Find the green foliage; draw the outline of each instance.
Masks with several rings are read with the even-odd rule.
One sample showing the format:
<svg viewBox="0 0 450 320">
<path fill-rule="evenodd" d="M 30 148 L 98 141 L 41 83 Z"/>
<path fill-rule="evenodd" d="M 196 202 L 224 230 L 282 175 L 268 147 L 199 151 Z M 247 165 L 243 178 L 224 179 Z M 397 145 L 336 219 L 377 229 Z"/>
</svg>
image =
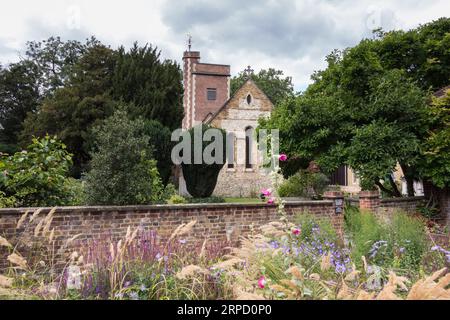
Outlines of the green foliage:
<svg viewBox="0 0 450 320">
<path fill-rule="evenodd" d="M 11 196 L 8 197 L 3 191 L 0 191 L 0 208 L 12 208 L 16 206 L 16 201 L 15 197 Z"/>
<path fill-rule="evenodd" d="M 316 197 L 322 195 L 327 187 L 329 182 L 327 176 L 322 173 L 312 173 L 306 170 L 301 170 L 286 180 L 279 186 L 278 191 L 279 196 L 284 197 Z"/>
<path fill-rule="evenodd" d="M 65 183 L 69 194 L 69 198 L 70 200 L 64 205 L 71 206 L 80 206 L 85 205 L 85 199 L 84 182 L 80 180 L 72 178 L 68 178 Z"/>
<path fill-rule="evenodd" d="M 38 104 L 35 100 L 32 111 L 40 112 L 30 112 L 23 123 L 25 112 L 20 120 L 20 127 L 14 131 L 17 135 L 23 126 L 20 138 L 22 145 L 28 143 L 32 136 L 43 136 L 48 133 L 57 135 L 68 147 L 69 151 L 74 154 L 74 167 L 72 173 L 73 177 L 80 177 L 90 159 L 90 154 L 93 144 L 92 128 L 111 115 L 118 105 L 127 104 L 127 110 L 132 118 L 142 117 L 147 120 L 160 121 L 162 127 L 151 121 L 146 129 L 155 148 L 155 155 L 164 183 L 167 183 L 170 170 L 167 160 L 170 155 L 167 139 L 169 129 L 179 127 L 183 115 L 182 104 L 182 77 L 178 64 L 168 60 L 161 61 L 159 51 L 147 46 L 141 48 L 136 45 L 127 53 L 123 48 L 114 50 L 94 39 L 89 39 L 85 45 L 74 42 L 63 43 L 58 39 L 53 39 L 43 46 L 39 43 L 30 43 L 30 51 L 33 57 L 33 63 L 43 69 L 41 76 L 44 82 L 39 84 L 40 90 L 46 90 Z M 54 59 L 55 67 L 54 74 L 49 73 L 49 58 Z M 21 97 L 18 104 L 27 106 Z"/>
<path fill-rule="evenodd" d="M 65 87 L 57 89 L 50 97 L 46 99 L 40 107 L 38 113 L 29 114 L 24 123 L 24 129 L 21 135 L 22 143 L 26 143 L 31 135 L 42 136 L 48 133 L 57 135 L 68 147 L 69 151 L 74 154 L 74 166 L 73 176 L 80 176 L 90 158 L 89 152 L 92 139 L 91 128 L 113 113 L 115 105 L 107 93 L 111 86 L 111 74 L 114 63 L 114 51 L 100 44 L 98 44 L 87 49 L 85 53 L 72 68 L 74 72 L 66 83 Z"/>
<path fill-rule="evenodd" d="M 39 76 L 40 88 L 44 96 L 49 96 L 57 89 L 63 86 L 72 74 L 72 69 L 86 49 L 99 44 L 99 41 L 92 37 L 83 44 L 75 40 L 62 41 L 60 37 L 51 37 L 42 41 L 33 41 L 27 42 L 26 58 L 36 66 L 39 72 Z"/>
<path fill-rule="evenodd" d="M 95 150 L 92 154 L 91 169 L 86 175 L 86 200 L 88 204 L 103 205 L 118 205 L 147 204 L 163 200 L 164 190 L 156 165 L 156 161 L 152 159 L 152 151 L 148 144 L 148 137 L 142 134 L 144 127 L 144 121 L 140 119 L 130 120 L 126 112 L 120 109 L 102 123 L 93 129 Z"/>
<path fill-rule="evenodd" d="M 430 107 L 428 111 L 430 116 L 431 128 L 422 146 L 423 157 L 423 161 L 421 164 L 421 171 L 424 176 L 433 182 L 433 184 L 440 188 L 450 187 L 450 90 L 447 90 L 442 97 L 434 97 Z"/>
<path fill-rule="evenodd" d="M 361 212 L 355 208 L 347 208 L 345 214 L 346 229 L 351 236 L 352 254 L 354 261 L 360 261 L 360 257 L 364 256 L 371 263 L 385 267 L 418 270 L 427 249 L 427 245 L 425 227 L 422 221 L 405 213 L 399 212 L 394 212 L 388 221 L 383 221 L 378 218 L 371 212 Z"/>
<path fill-rule="evenodd" d="M 318 241 L 322 244 L 325 244 L 327 242 L 331 243 L 335 243 L 338 239 L 335 229 L 329 221 L 325 220 L 318 219 L 311 214 L 303 213 L 296 216 L 295 222 L 301 231 L 299 236 L 300 240 L 308 243 L 314 240 Z"/>
<path fill-rule="evenodd" d="M 25 60 L 18 63 L 11 64 L 7 69 L 0 69 L 0 152 L 15 153 L 10 151 L 17 151 L 18 136 L 23 127 L 23 122 L 27 113 L 36 111 L 40 99 L 39 88 L 39 74 L 36 66 L 29 61 Z"/>
<path fill-rule="evenodd" d="M 149 137 L 149 144 L 154 151 L 153 153 L 156 161 L 157 159 L 157 166 L 162 180 L 165 186 L 167 184 L 171 175 L 172 171 L 173 164 L 171 158 L 171 151 L 174 144 L 171 140 L 171 130 L 167 127 L 164 126 L 159 122 L 155 120 L 146 120 L 144 127 L 144 134 Z"/>
<path fill-rule="evenodd" d="M 1 158 L 0 165 L 0 190 L 4 193 L 6 197 L 14 197 L 15 206 L 50 206 L 65 205 L 71 201 L 69 189 L 67 185 L 67 176 L 72 163 L 71 156 L 66 150 L 65 145 L 60 142 L 54 137 L 47 136 L 40 139 L 34 138 L 31 145 L 29 145 L 25 151 L 18 152 L 11 156 L 5 156 Z"/>
<path fill-rule="evenodd" d="M 260 127 L 271 129 L 280 128 L 280 149 L 286 152 L 290 158 L 297 158 L 308 162 L 314 159 L 325 173 L 331 173 L 340 166 L 345 164 L 353 168 L 361 178 L 365 188 L 372 189 L 376 186 L 381 187 L 381 181 L 391 174 L 398 162 L 405 175 L 409 195 L 413 195 L 413 183 L 420 178 L 419 172 L 422 155 L 420 148 L 430 128 L 426 99 L 430 88 L 436 90 L 448 85 L 448 67 L 443 61 L 448 61 L 448 35 L 450 19 L 444 18 L 407 32 L 395 31 L 386 33 L 380 32 L 378 38 L 362 40 L 357 46 L 342 51 L 334 51 L 327 58 L 328 65 L 327 69 L 315 73 L 312 77 L 313 82 L 304 93 L 294 98 L 285 100 L 273 111 L 269 120 L 260 120 Z M 393 196 L 401 195 L 394 183 L 389 183 L 389 187 L 383 190 Z M 447 134 L 442 132 L 439 145 L 445 146 Z M 436 162 L 435 167 L 441 167 Z"/>
<path fill-rule="evenodd" d="M 221 197 L 215 196 L 209 196 L 211 197 L 197 198 L 187 198 L 187 201 L 190 203 L 224 203 L 225 201 L 225 199 Z"/>
<path fill-rule="evenodd" d="M 394 261 L 394 265 L 404 269 L 418 269 L 422 261 L 422 259 L 427 249 L 427 237 L 424 223 L 420 220 L 405 213 L 399 212 L 394 212 L 391 220 L 388 225 L 389 239 L 389 248 L 395 256 Z"/>
<path fill-rule="evenodd" d="M 266 70 L 262 69 L 258 74 L 252 74 L 251 78 L 258 86 L 268 97 L 274 105 L 278 105 L 283 100 L 294 95 L 294 91 L 291 77 L 284 77 L 283 71 L 270 68 Z M 238 73 L 240 74 L 231 79 L 231 96 L 244 84 L 247 79 L 247 75 L 243 72 Z"/>
<path fill-rule="evenodd" d="M 167 200 L 167 204 L 184 204 L 189 202 L 183 197 L 179 195 L 176 194 L 172 196 Z"/>
<path fill-rule="evenodd" d="M 186 182 L 187 189 L 190 195 L 195 198 L 206 198 L 211 196 L 215 188 L 220 170 L 221 170 L 225 163 L 226 153 L 226 133 L 223 129 L 218 129 L 222 135 L 222 139 L 223 143 L 219 146 L 222 150 L 222 159 L 217 163 L 208 164 L 204 161 L 200 164 L 194 164 L 194 153 L 196 152 L 194 142 L 195 141 L 194 137 L 195 127 L 188 131 L 191 138 L 191 153 L 188 157 L 191 159 L 190 164 L 182 162 L 181 166 L 183 171 L 183 176 Z M 205 132 L 213 127 L 203 124 L 201 126 L 201 133 L 203 138 Z M 209 142 L 202 139 L 202 147 L 201 152 L 204 153 L 206 147 L 213 142 Z"/>
<path fill-rule="evenodd" d="M 122 46 L 117 52 L 117 59 L 113 74 L 112 91 L 112 98 L 118 101 L 122 101 L 130 105 L 129 112 L 132 117 L 142 117 L 145 119 L 157 120 L 164 126 L 172 130 L 181 127 L 181 121 L 183 117 L 182 96 L 183 92 L 182 81 L 182 74 L 178 64 L 170 60 L 162 60 L 158 48 L 150 46 L 139 47 L 136 42 L 134 45 L 127 53 Z"/>
</svg>

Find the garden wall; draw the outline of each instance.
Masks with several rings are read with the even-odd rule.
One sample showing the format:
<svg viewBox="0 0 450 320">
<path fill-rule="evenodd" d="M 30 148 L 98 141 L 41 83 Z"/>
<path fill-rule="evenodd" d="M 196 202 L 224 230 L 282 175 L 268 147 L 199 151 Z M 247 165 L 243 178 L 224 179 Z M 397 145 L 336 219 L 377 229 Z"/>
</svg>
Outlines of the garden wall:
<svg viewBox="0 0 450 320">
<path fill-rule="evenodd" d="M 58 208 L 55 212 L 49 230 L 55 229 L 54 235 L 56 252 L 65 259 L 63 254 L 77 250 L 76 246 L 90 239 L 96 239 L 109 236 L 116 240 L 124 238 L 129 225 L 133 230 L 138 227 L 143 231 L 155 230 L 162 241 L 170 236 L 176 227 L 193 220 L 197 220 L 192 232 L 184 238 L 189 244 L 203 239 L 237 242 L 240 236 L 247 235 L 251 230 L 269 222 L 279 219 L 276 206 L 263 203 L 249 204 L 232 204 L 224 203 L 220 204 L 155 205 L 151 206 L 99 207 L 70 207 Z M 30 223 L 30 217 L 35 210 L 31 209 L 23 225 L 18 230 L 15 226 L 28 209 L 0 209 L 0 234 L 15 244 L 19 237 L 25 237 L 30 248 L 34 244 L 46 242 L 34 236 L 34 230 L 41 220 L 45 218 L 50 209 L 46 208 Z M 343 214 L 336 214 L 335 201 L 329 200 L 322 201 L 306 201 L 290 202 L 286 204 L 285 208 L 288 215 L 292 216 L 298 213 L 308 212 L 322 219 L 330 221 L 338 231 L 342 231 L 343 221 Z M 77 240 L 68 245 L 67 240 L 79 234 Z M 0 266 L 5 263 L 5 251 L 0 258 Z"/>
</svg>

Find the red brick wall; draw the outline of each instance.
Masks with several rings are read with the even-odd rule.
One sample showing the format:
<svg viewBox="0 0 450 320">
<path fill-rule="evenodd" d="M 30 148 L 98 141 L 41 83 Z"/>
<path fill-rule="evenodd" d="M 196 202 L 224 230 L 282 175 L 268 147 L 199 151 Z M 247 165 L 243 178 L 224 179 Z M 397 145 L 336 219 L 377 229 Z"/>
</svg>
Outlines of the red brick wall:
<svg viewBox="0 0 450 320">
<path fill-rule="evenodd" d="M 200 52 L 196 51 L 185 51 L 183 57 L 184 64 L 183 69 L 184 97 L 183 102 L 185 116 L 183 120 L 183 128 L 190 128 L 199 122 L 203 121 L 209 113 L 213 114 L 219 110 L 229 98 L 229 92 L 230 66 L 217 64 L 200 63 Z M 217 100 L 207 101 L 207 88 L 215 88 L 217 93 Z"/>
<path fill-rule="evenodd" d="M 216 76 L 208 75 L 194 74 L 193 77 L 194 81 L 193 81 L 195 93 L 195 112 L 195 121 L 200 122 L 204 120 L 206 116 L 210 113 L 214 114 L 221 108 L 228 99 L 228 77 L 224 76 Z M 207 100 L 207 88 L 216 88 L 217 95 L 217 99 L 212 101 Z"/>
<path fill-rule="evenodd" d="M 220 240 L 238 241 L 240 236 L 248 234 L 253 227 L 256 231 L 259 226 L 278 219 L 277 206 L 262 204 L 205 204 L 169 206 L 170 205 L 148 206 L 106 207 L 67 207 L 58 209 L 55 213 L 50 229 L 55 228 L 56 248 L 64 248 L 59 251 L 59 255 L 76 250 L 76 247 L 63 247 L 67 240 L 79 234 L 78 241 L 100 238 L 110 234 L 116 241 L 125 237 L 128 226 L 133 229 L 140 227 L 142 231 L 152 230 L 156 231 L 161 240 L 167 239 L 177 226 L 192 220 L 198 220 L 192 231 L 186 238 L 188 243 L 202 241 L 206 238 Z M 21 237 L 27 238 L 29 246 L 42 240 L 33 236 L 34 227 L 48 214 L 49 209 L 44 209 L 31 224 L 28 217 L 21 229 L 17 230 L 16 225 L 26 209 L 0 209 L 0 234 L 14 243 Z M 325 219 L 331 222 L 340 233 L 343 225 L 343 214 L 336 215 L 333 201 L 303 201 L 286 204 L 286 212 L 291 216 L 298 213 L 309 212 L 321 219 Z M 0 266 L 5 263 L 5 251 L 0 256 Z"/>
</svg>

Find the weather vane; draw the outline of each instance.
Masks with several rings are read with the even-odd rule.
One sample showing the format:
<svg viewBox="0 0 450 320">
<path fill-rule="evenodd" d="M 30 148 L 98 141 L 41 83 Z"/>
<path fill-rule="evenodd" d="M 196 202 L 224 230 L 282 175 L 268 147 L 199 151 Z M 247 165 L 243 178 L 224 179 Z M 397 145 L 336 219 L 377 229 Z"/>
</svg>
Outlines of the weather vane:
<svg viewBox="0 0 450 320">
<path fill-rule="evenodd" d="M 192 36 L 189 34 L 187 34 L 187 41 L 188 49 L 189 53 L 191 51 L 192 41 Z"/>
</svg>

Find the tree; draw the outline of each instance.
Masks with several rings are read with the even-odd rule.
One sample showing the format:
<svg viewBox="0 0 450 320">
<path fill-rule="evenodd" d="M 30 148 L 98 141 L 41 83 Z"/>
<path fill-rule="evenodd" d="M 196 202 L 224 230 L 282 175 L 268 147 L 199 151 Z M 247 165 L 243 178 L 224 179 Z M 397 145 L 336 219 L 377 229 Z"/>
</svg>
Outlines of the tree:
<svg viewBox="0 0 450 320">
<path fill-rule="evenodd" d="M 72 67 L 77 63 L 79 59 L 85 52 L 89 48 L 98 46 L 101 43 L 93 37 L 87 39 L 85 44 L 74 40 L 62 41 L 60 37 L 51 37 L 46 40 L 40 41 L 33 41 L 27 42 L 26 59 L 34 64 L 38 68 L 40 76 L 40 89 L 43 96 L 51 95 L 55 90 L 64 86 L 73 73 Z"/>
<path fill-rule="evenodd" d="M 148 136 L 143 135 L 145 124 L 142 119 L 130 120 L 128 115 L 124 110 L 120 109 L 101 124 L 93 129 L 94 139 L 94 150 L 91 155 L 90 170 L 85 176 L 86 184 L 86 199 L 89 204 L 96 205 L 128 205 L 147 204 L 158 201 L 164 198 L 164 190 L 156 167 L 156 163 L 152 158 L 153 150 L 149 149 Z"/>
<path fill-rule="evenodd" d="M 149 145 L 154 151 L 154 158 L 157 162 L 157 167 L 163 183 L 165 186 L 169 181 L 172 171 L 173 164 L 171 160 L 171 154 L 172 148 L 174 144 L 171 140 L 171 131 L 169 128 L 165 127 L 159 122 L 155 120 L 146 120 L 144 124 L 144 134 L 149 137 Z"/>
<path fill-rule="evenodd" d="M 439 97 L 433 97 L 430 109 L 428 110 L 430 118 L 430 130 L 426 136 L 425 140 L 422 146 L 423 157 L 420 169 L 423 176 L 439 188 L 443 188 L 450 187 L 450 89 L 448 89 Z"/>
<path fill-rule="evenodd" d="M 18 63 L 12 64 L 7 68 L 0 71 L 0 143 L 1 145 L 0 152 L 13 153 L 19 149 L 17 145 L 18 141 L 18 136 L 23 128 L 23 122 L 28 112 L 35 112 L 40 101 L 39 86 L 39 74 L 36 66 L 29 61 L 25 60 Z"/>
<path fill-rule="evenodd" d="M 143 47 L 139 47 L 136 42 L 133 46 L 127 53 L 123 47 L 120 47 L 117 53 L 117 61 L 114 71 L 112 81 L 112 99 L 124 102 L 130 106 L 129 110 L 130 115 L 134 117 L 140 116 L 146 119 L 159 121 L 164 126 L 168 127 L 172 130 L 181 127 L 181 121 L 183 117 L 182 97 L 183 93 L 181 69 L 178 64 L 170 60 L 161 61 L 159 49 L 147 45 Z"/>
<path fill-rule="evenodd" d="M 91 135 L 90 131 L 92 127 L 111 115 L 115 107 L 115 103 L 110 97 L 109 92 L 111 85 L 112 72 L 115 62 L 115 52 L 102 44 L 89 48 L 72 68 L 73 72 L 65 86 L 56 90 L 52 95 L 45 99 L 36 113 L 29 113 L 24 123 L 24 128 L 21 134 L 21 144 L 27 144 L 31 136 L 44 136 L 46 133 L 56 135 L 68 146 L 68 150 L 74 154 L 74 166 L 73 175 L 79 177 L 90 158 L 89 153 Z"/>
<path fill-rule="evenodd" d="M 211 196 L 217 183 L 218 176 L 226 161 L 226 134 L 225 130 L 213 128 L 208 125 L 203 124 L 192 128 L 188 131 L 191 147 L 190 154 L 183 154 L 183 158 L 190 159 L 188 163 L 184 161 L 181 165 L 187 189 L 190 195 L 195 198 L 206 198 Z M 213 151 L 212 155 L 220 158 L 219 161 L 209 164 L 203 160 L 200 164 L 195 164 L 195 153 L 201 153 L 203 155 L 207 147 L 215 142 L 218 142 L 219 149 Z M 209 129 L 213 129 L 217 132 L 222 135 L 222 143 L 214 139 L 210 142 L 203 138 Z M 195 133 L 197 129 L 201 134 L 202 139 L 201 150 L 195 150 Z M 220 151 L 222 157 L 218 154 L 215 153 Z"/>
<path fill-rule="evenodd" d="M 283 71 L 270 68 L 266 70 L 262 69 L 256 74 L 251 74 L 251 78 L 258 86 L 267 96 L 271 100 L 274 105 L 277 105 L 283 100 L 294 95 L 294 90 L 291 77 L 285 77 Z M 233 77 L 231 80 L 231 96 L 244 84 L 247 79 L 247 76 L 245 72 L 240 72 L 238 76 Z"/>
<path fill-rule="evenodd" d="M 65 145 L 56 139 L 56 137 L 45 136 L 41 139 L 34 138 L 31 144 L 24 151 L 18 152 L 10 156 L 3 156 L 0 160 L 0 192 L 9 197 L 13 197 L 16 206 L 23 207 L 34 206 L 55 206 L 64 205 L 70 202 L 71 191 L 68 182 L 68 175 L 70 167 L 72 163 L 71 156 L 67 151 Z"/>
<path fill-rule="evenodd" d="M 413 183 L 420 178 L 421 145 L 429 127 L 426 102 L 428 88 L 442 87 L 449 74 L 446 65 L 440 62 L 446 60 L 449 47 L 448 34 L 450 19 L 441 19 L 407 32 L 380 32 L 378 39 L 366 39 L 356 46 L 342 51 L 333 51 L 327 58 L 328 66 L 325 70 L 314 73 L 312 77 L 313 82 L 302 95 L 285 101 L 275 109 L 269 121 L 261 120 L 260 126 L 280 129 L 281 150 L 290 153 L 290 157 L 308 160 L 316 160 L 323 170 L 330 173 L 339 166 L 345 164 L 351 166 L 361 176 L 363 187 L 371 189 L 376 185 L 395 197 L 400 193 L 390 177 L 398 162 L 405 176 L 409 195 L 414 195 Z M 427 39 L 426 34 L 431 37 L 433 44 Z"/>
</svg>

